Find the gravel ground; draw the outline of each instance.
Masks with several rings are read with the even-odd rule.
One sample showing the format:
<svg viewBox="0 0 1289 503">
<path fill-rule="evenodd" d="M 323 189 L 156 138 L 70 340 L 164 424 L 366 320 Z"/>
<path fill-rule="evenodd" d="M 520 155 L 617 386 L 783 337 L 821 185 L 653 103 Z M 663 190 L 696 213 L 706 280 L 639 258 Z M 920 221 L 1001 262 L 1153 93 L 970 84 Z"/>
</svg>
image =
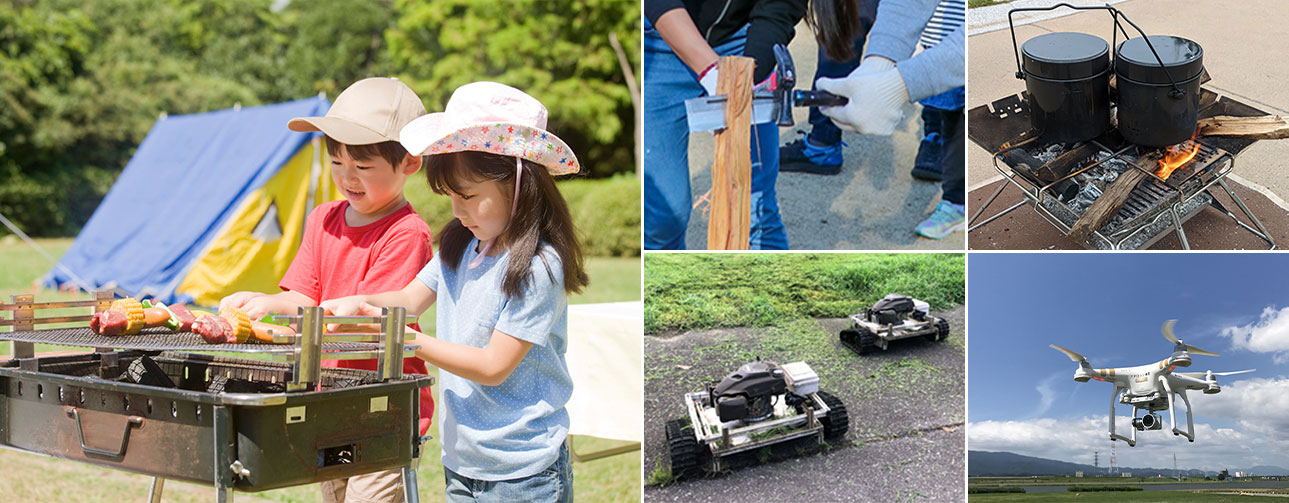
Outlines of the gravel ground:
<svg viewBox="0 0 1289 503">
<path fill-rule="evenodd" d="M 800 456 L 775 456 L 770 462 L 742 459 L 739 467 L 713 477 L 646 486 L 646 501 L 911 501 L 964 501 L 965 445 L 965 408 L 964 307 L 948 312 L 932 312 L 950 321 L 951 338 L 938 344 L 914 338 L 893 343 L 888 351 L 860 356 L 840 344 L 836 333 L 849 324 L 847 319 L 825 319 L 788 323 L 782 327 L 725 329 L 645 337 L 645 411 L 644 475 L 648 482 L 653 471 L 668 466 L 664 428 L 666 421 L 684 415 L 681 396 L 725 375 L 757 357 L 781 363 L 806 360 L 820 376 L 820 388 L 837 396 L 847 407 L 851 428 L 844 438 L 820 450 Z"/>
</svg>

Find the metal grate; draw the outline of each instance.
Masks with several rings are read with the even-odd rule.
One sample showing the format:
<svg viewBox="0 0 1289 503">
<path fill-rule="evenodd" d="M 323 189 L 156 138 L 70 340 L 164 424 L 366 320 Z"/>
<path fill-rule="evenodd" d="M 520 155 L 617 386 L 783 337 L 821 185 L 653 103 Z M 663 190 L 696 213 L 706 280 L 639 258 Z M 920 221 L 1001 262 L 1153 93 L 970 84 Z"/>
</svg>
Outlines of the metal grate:
<svg viewBox="0 0 1289 503">
<path fill-rule="evenodd" d="M 134 354 L 127 358 L 122 358 L 113 365 L 106 366 L 92 354 L 69 360 L 43 359 L 39 365 L 39 372 L 68 376 L 146 384 L 142 362 L 146 358 L 150 358 L 176 388 L 214 393 L 270 393 L 285 392 L 292 368 L 286 363 L 167 352 L 152 356 Z M 321 389 L 339 389 L 380 382 L 375 372 L 365 370 L 327 367 L 322 369 L 319 385 Z M 422 376 L 409 373 L 401 380 L 411 380 Z"/>
<path fill-rule="evenodd" d="M 292 355 L 295 350 L 294 345 L 260 344 L 208 344 L 196 333 L 175 333 L 163 328 L 148 329 L 137 335 L 105 336 L 97 334 L 88 328 L 54 329 L 0 333 L 0 340 L 72 346 L 150 351 L 177 350 L 199 352 L 223 352 Z M 379 343 L 339 342 L 327 342 L 322 345 L 322 352 L 349 352 L 372 351 L 380 348 Z M 405 346 L 405 351 L 413 350 L 415 346 Z"/>
</svg>

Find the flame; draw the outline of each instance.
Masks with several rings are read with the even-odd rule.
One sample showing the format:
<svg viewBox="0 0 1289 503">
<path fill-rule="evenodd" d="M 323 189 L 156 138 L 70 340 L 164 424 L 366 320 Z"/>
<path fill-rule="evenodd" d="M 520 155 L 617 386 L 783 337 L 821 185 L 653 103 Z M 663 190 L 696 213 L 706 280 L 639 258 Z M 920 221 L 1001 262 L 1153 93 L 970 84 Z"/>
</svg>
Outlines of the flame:
<svg viewBox="0 0 1289 503">
<path fill-rule="evenodd" d="M 1158 162 L 1159 167 L 1155 174 L 1164 180 L 1168 179 L 1172 172 L 1189 162 L 1197 153 L 1199 149 L 1199 144 L 1193 141 L 1189 141 L 1170 147 L 1168 147 L 1164 156 Z M 1189 143 L 1189 149 L 1185 146 Z"/>
</svg>

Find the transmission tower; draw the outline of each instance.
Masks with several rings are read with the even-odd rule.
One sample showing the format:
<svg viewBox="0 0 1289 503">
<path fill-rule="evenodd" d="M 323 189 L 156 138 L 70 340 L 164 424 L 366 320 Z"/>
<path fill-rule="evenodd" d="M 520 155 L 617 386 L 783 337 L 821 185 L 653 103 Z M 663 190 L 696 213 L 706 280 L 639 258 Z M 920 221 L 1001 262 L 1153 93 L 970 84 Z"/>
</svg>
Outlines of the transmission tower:
<svg viewBox="0 0 1289 503">
<path fill-rule="evenodd" d="M 1115 451 L 1116 443 L 1114 440 L 1111 440 L 1111 449 L 1109 465 L 1107 474 L 1112 475 L 1117 471 L 1117 466 L 1116 449 Z"/>
</svg>

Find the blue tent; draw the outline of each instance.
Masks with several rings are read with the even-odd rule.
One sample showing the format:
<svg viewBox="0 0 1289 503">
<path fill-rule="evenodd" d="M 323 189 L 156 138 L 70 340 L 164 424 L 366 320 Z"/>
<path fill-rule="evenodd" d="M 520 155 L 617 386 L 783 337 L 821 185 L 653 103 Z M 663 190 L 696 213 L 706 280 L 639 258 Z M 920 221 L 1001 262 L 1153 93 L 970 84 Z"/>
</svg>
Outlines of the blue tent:
<svg viewBox="0 0 1289 503">
<path fill-rule="evenodd" d="M 207 300 L 236 287 L 234 280 L 252 270 L 263 276 L 261 291 L 274 287 L 295 252 L 305 216 L 312 207 L 330 200 L 329 168 L 316 133 L 304 134 L 288 130 L 286 124 L 292 117 L 324 115 L 331 104 L 323 96 L 280 104 L 159 118 L 59 264 L 41 279 L 48 286 L 85 283 L 94 290 L 113 289 L 124 295 L 153 296 L 167 302 L 190 302 L 201 295 L 182 291 L 181 283 L 206 283 L 203 291 Z M 218 275 L 207 270 L 199 281 L 188 277 L 204 257 L 222 254 L 223 258 L 213 259 Z M 288 179 L 278 181 L 276 192 L 265 186 L 294 161 L 304 166 Z M 271 255 L 276 266 L 255 268 L 253 263 Z M 277 192 L 292 192 L 285 200 Z"/>
</svg>

